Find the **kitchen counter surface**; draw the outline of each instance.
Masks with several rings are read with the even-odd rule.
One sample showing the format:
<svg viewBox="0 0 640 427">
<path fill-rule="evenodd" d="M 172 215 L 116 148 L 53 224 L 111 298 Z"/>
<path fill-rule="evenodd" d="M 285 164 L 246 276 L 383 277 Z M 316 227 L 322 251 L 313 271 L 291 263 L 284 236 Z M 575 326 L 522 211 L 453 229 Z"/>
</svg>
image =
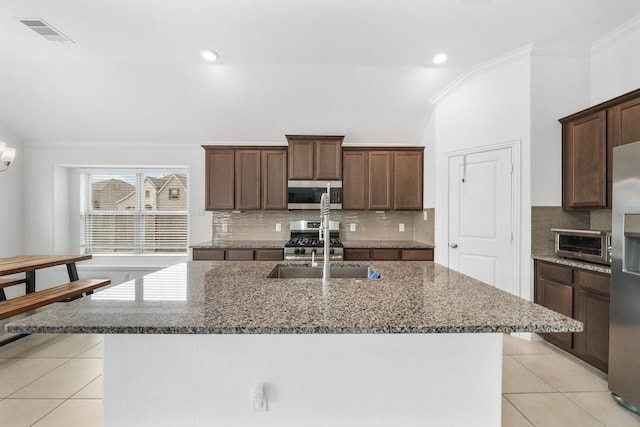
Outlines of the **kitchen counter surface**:
<svg viewBox="0 0 640 427">
<path fill-rule="evenodd" d="M 191 248 L 204 249 L 272 249 L 270 248 L 278 249 L 282 249 L 288 240 L 212 240 L 188 246 Z"/>
<path fill-rule="evenodd" d="M 179 264 L 147 275 L 142 278 L 116 285 L 75 301 L 55 304 L 45 311 L 11 323 L 5 328 L 11 333 L 127 333 L 150 334 L 289 334 L 468 333 L 582 331 L 581 323 L 432 262 L 367 262 L 382 275 L 382 279 L 332 279 L 323 290 L 321 279 L 275 279 L 265 278 L 277 263 L 261 262 L 207 262 L 199 261 Z M 336 264 L 359 265 L 345 262 Z"/>
<path fill-rule="evenodd" d="M 556 255 L 533 255 L 532 257 L 538 260 L 550 262 L 563 265 L 607 274 L 611 274 L 611 268 L 610 266 L 587 262 L 585 261 L 569 259 L 560 257 Z"/>
<path fill-rule="evenodd" d="M 417 249 L 431 249 L 435 246 L 412 240 L 344 240 L 342 241 L 344 248 L 362 248 L 366 249 L 369 248 L 373 249 L 394 248 Z"/>
</svg>

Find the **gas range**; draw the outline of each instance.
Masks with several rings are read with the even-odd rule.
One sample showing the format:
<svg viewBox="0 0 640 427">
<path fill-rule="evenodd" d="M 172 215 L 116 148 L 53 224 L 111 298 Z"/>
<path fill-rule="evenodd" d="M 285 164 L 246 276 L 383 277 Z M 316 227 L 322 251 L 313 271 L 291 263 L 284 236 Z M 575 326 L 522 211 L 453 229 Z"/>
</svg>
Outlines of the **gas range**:
<svg viewBox="0 0 640 427">
<path fill-rule="evenodd" d="M 290 240 L 285 244 L 284 251 L 284 258 L 287 260 L 301 260 L 305 261 L 312 260 L 314 253 L 316 260 L 322 260 L 324 253 L 324 246 L 323 241 L 319 240 L 319 233 L 320 221 L 297 220 L 290 222 L 290 227 L 291 233 Z M 331 260 L 343 260 L 343 246 L 339 237 L 339 221 L 330 221 L 329 225 L 330 239 L 330 254 L 329 256 Z"/>
</svg>

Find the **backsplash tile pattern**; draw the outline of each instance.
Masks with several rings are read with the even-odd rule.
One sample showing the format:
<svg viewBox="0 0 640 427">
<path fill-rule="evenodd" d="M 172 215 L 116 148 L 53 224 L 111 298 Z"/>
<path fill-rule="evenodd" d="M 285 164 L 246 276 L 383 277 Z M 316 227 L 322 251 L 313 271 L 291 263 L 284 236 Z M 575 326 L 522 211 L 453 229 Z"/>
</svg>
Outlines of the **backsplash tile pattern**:
<svg viewBox="0 0 640 427">
<path fill-rule="evenodd" d="M 435 245 L 435 208 L 430 208 L 419 212 L 414 212 L 415 240 L 421 242 L 433 245 Z M 425 221 L 424 216 L 426 212 L 427 219 Z"/>
<path fill-rule="evenodd" d="M 401 212 L 387 211 L 381 212 L 359 211 L 331 211 L 330 219 L 340 221 L 340 236 L 342 240 L 417 240 L 428 243 L 433 243 L 433 224 L 434 214 L 432 209 L 428 216 L 428 221 L 423 221 L 423 212 Z M 319 212 L 313 211 L 260 211 L 242 212 L 212 211 L 213 232 L 212 240 L 287 240 L 290 235 L 290 221 L 297 220 L 320 220 Z M 399 224 L 404 224 L 405 232 L 399 232 Z M 281 224 L 281 232 L 276 232 L 276 224 Z M 350 231 L 350 224 L 355 224 L 355 231 Z M 417 234 L 414 222 L 419 224 Z"/>
<path fill-rule="evenodd" d="M 550 231 L 553 228 L 584 229 L 590 229 L 590 211 L 563 211 L 561 207 L 532 206 L 531 215 L 531 255 L 542 255 L 553 254 L 554 250 L 554 233 Z"/>
<path fill-rule="evenodd" d="M 612 213 L 611 209 L 599 209 L 590 211 L 590 230 L 605 230 L 610 231 L 612 228 Z"/>
</svg>

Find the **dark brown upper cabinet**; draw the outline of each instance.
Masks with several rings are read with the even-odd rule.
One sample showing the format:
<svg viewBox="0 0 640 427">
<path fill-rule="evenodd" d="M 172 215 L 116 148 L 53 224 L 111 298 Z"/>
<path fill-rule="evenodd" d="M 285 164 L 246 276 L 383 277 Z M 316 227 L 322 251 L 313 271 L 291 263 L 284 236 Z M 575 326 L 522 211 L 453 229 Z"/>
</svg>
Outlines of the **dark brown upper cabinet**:
<svg viewBox="0 0 640 427">
<path fill-rule="evenodd" d="M 418 151 L 394 151 L 393 186 L 393 205 L 395 210 L 422 210 L 423 192 L 423 150 Z"/>
<path fill-rule="evenodd" d="M 287 168 L 287 152 L 285 147 L 249 147 L 241 149 L 236 149 L 229 147 L 219 147 L 205 146 L 206 154 L 206 210 L 265 210 L 272 209 L 287 210 L 286 196 L 287 180 L 286 172 Z"/>
<path fill-rule="evenodd" d="M 343 147 L 343 209 L 348 210 L 421 210 L 423 193 L 423 147 L 418 147 Z"/>
<path fill-rule="evenodd" d="M 205 202 L 207 210 L 231 210 L 235 208 L 235 150 L 223 149 L 206 149 L 206 198 Z"/>
<path fill-rule="evenodd" d="M 288 180 L 342 180 L 342 154 L 341 149 L 344 136 L 291 135 L 286 135 L 289 144 L 288 155 Z"/>
<path fill-rule="evenodd" d="M 567 210 L 611 207 L 612 167 L 613 147 L 633 142 L 640 141 L 640 89 L 636 90 L 558 120 L 562 123 L 563 187 L 563 209 Z"/>
<path fill-rule="evenodd" d="M 368 209 L 368 152 L 360 150 L 356 151 L 349 151 L 343 150 L 343 209 L 348 210 L 364 210 Z"/>
<path fill-rule="evenodd" d="M 584 117 L 568 122 L 564 128 L 563 161 L 563 185 L 564 205 L 570 209 L 585 207 L 607 207 L 607 128 L 606 111 L 600 111 Z"/>
</svg>

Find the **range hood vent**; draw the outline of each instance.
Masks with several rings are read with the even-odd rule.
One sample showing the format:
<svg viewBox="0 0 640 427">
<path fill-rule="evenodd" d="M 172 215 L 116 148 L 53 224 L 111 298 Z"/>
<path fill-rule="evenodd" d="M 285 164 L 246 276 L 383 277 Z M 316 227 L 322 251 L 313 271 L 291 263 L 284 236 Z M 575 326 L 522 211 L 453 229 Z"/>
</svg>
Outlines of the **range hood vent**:
<svg viewBox="0 0 640 427">
<path fill-rule="evenodd" d="M 72 40 L 48 24 L 43 20 L 39 18 L 19 18 L 19 21 L 34 31 L 48 40 L 53 42 L 66 43 L 74 43 Z"/>
</svg>

